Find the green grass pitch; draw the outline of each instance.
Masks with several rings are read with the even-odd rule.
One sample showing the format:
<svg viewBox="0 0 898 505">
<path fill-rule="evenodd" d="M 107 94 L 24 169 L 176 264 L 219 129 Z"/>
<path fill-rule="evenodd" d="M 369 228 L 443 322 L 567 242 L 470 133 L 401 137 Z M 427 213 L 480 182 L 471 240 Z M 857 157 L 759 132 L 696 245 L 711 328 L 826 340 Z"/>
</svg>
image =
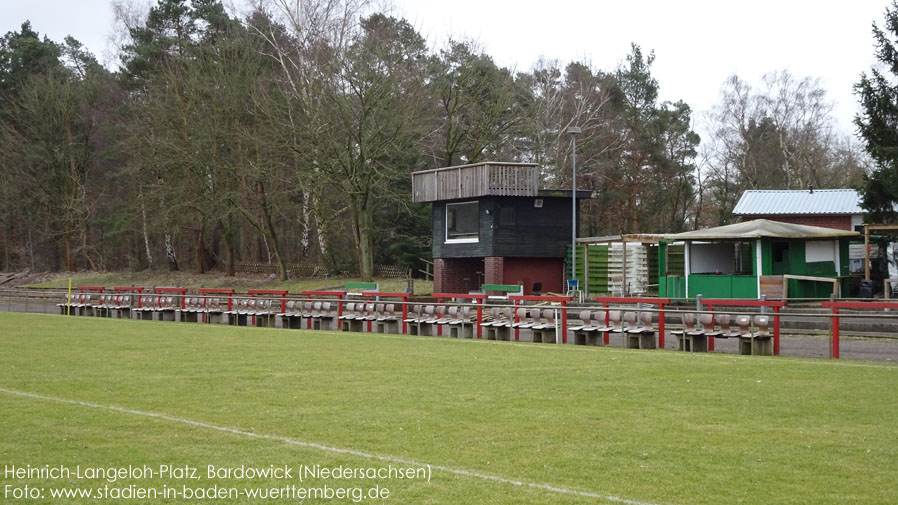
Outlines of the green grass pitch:
<svg viewBox="0 0 898 505">
<path fill-rule="evenodd" d="M 320 465 L 325 468 L 382 468 L 430 464 L 430 479 L 306 477 L 302 487 L 388 488 L 388 499 L 363 498 L 360 503 L 433 504 L 615 503 L 650 504 L 898 504 L 898 367 L 863 363 L 453 340 L 447 338 L 390 336 L 0 313 L 0 490 L 65 488 L 282 488 L 299 480 L 207 478 L 208 464 L 221 468 Z M 198 468 L 199 481 L 163 476 L 121 478 L 113 484 L 94 478 L 16 478 L 4 469 L 26 467 L 115 468 L 131 466 Z M 356 503 L 354 498 L 268 499 L 192 499 L 158 496 L 154 499 L 120 500 L 114 503 Z M 19 498 L 0 495 L 0 503 L 100 503 L 83 499 Z"/>
</svg>

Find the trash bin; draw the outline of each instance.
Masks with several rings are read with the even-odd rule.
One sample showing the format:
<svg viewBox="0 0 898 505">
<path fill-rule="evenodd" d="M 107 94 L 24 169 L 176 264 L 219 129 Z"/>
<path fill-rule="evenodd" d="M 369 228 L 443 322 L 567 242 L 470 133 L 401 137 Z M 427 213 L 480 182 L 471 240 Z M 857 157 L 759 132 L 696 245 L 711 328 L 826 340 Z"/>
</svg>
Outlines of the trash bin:
<svg viewBox="0 0 898 505">
<path fill-rule="evenodd" d="M 860 283 L 859 294 L 859 298 L 864 299 L 872 299 L 874 291 L 874 285 L 873 280 L 863 279 Z"/>
</svg>

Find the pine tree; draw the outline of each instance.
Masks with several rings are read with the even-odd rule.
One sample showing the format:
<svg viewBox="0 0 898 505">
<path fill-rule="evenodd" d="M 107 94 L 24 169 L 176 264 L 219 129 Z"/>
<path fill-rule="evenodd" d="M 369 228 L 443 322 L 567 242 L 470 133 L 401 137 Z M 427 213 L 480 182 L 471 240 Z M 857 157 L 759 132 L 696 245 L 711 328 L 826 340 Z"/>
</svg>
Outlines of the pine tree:
<svg viewBox="0 0 898 505">
<path fill-rule="evenodd" d="M 875 222 L 898 222 L 898 213 L 895 209 L 898 204 L 898 85 L 892 83 L 898 75 L 898 46 L 894 40 L 898 35 L 898 1 L 893 0 L 891 7 L 886 9 L 885 31 L 874 23 L 873 32 L 876 45 L 875 55 L 892 76 L 887 76 L 876 68 L 871 69 L 870 74 L 862 73 L 860 82 L 855 85 L 855 92 L 860 98 L 862 113 L 855 118 L 855 124 L 868 152 L 877 165 L 870 174 L 865 176 L 862 191 L 862 207 L 867 210 L 869 219 Z"/>
</svg>

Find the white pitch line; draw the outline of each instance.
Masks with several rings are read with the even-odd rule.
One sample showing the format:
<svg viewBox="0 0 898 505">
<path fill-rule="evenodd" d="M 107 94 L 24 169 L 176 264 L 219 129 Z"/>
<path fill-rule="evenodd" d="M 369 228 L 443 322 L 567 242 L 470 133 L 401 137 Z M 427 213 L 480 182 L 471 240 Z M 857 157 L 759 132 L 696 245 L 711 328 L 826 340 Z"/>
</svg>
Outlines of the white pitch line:
<svg viewBox="0 0 898 505">
<path fill-rule="evenodd" d="M 280 442 L 295 446 L 314 449 L 327 452 L 352 455 L 363 458 L 426 468 L 453 474 L 523 487 L 538 489 L 555 493 L 599 499 L 629 505 L 655 505 L 650 503 L 626 499 L 614 496 L 559 487 L 548 484 L 534 483 L 481 473 L 469 470 L 425 463 L 413 460 L 381 455 L 350 449 L 333 447 L 317 443 L 297 440 L 282 436 L 261 434 L 246 431 L 168 415 L 82 401 L 49 396 L 8 389 L 0 387 L 0 392 L 15 396 L 81 406 L 164 420 L 237 435 Z"/>
</svg>

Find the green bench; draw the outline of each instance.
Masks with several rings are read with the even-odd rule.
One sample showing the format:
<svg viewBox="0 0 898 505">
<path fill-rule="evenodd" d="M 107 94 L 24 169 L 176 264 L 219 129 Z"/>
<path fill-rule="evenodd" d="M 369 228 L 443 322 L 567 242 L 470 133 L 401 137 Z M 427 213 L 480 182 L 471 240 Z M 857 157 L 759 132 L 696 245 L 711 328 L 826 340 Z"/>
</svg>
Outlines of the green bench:
<svg viewBox="0 0 898 505">
<path fill-rule="evenodd" d="M 345 286 L 347 293 L 359 293 L 367 291 L 378 291 L 379 287 L 378 283 L 362 282 L 357 282 L 353 283 L 346 283 Z"/>
<path fill-rule="evenodd" d="M 503 293 L 502 297 L 506 298 L 510 295 L 523 295 L 523 285 L 499 284 L 484 284 L 480 287 L 482 291 L 487 294 L 494 292 Z"/>
</svg>

